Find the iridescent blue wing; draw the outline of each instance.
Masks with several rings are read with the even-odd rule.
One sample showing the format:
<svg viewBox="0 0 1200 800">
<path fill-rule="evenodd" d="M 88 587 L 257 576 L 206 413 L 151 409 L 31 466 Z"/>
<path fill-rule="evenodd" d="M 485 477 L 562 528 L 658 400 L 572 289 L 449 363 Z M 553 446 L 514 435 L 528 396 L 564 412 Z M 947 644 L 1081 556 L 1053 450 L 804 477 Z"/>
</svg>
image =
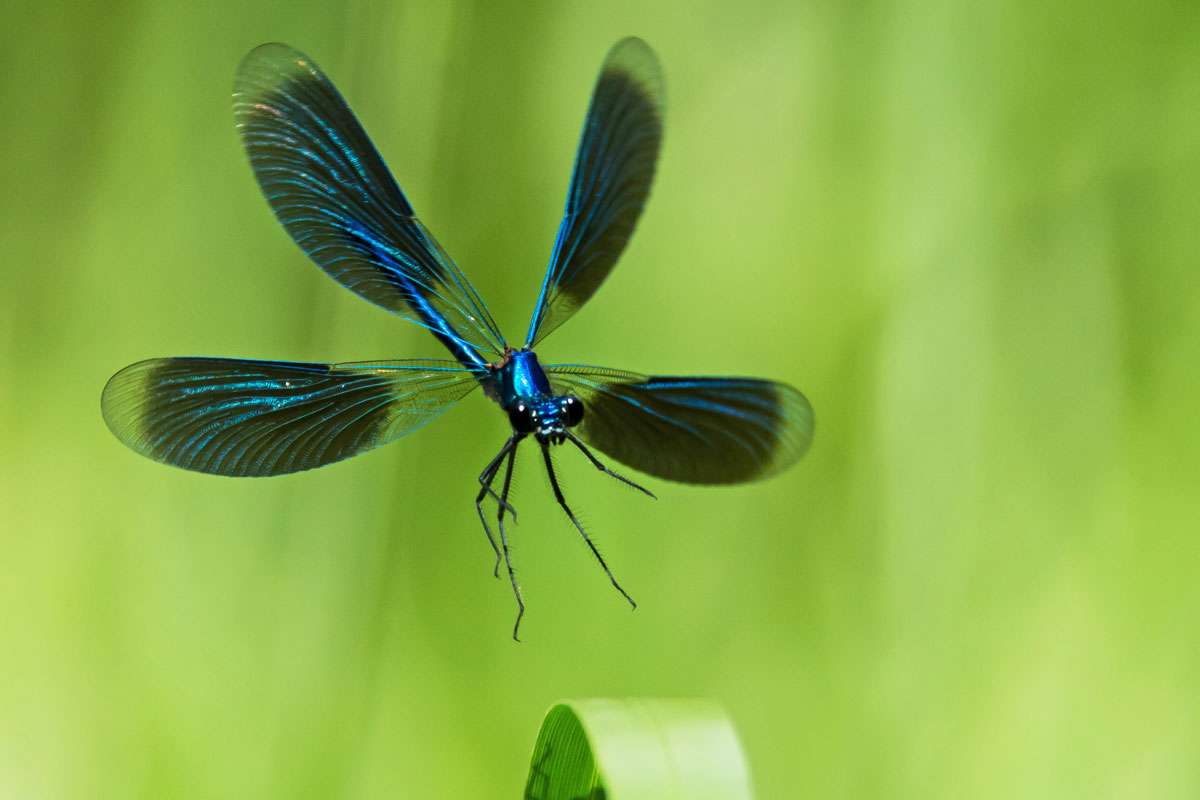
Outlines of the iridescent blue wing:
<svg viewBox="0 0 1200 800">
<path fill-rule="evenodd" d="M 399 438 L 430 421 L 479 384 L 473 373 L 450 361 L 393 361 L 331 365 L 217 358 L 168 358 L 143 361 L 123 369 L 110 379 L 102 395 L 102 414 L 111 431 L 128 447 L 155 460 L 194 471 L 231 476 L 268 476 L 305 470 L 344 459 Z"/>
<path fill-rule="evenodd" d="M 567 319 L 593 295 L 611 271 L 632 234 L 650 190 L 662 139 L 664 90 L 660 67 L 654 52 L 639 38 L 627 38 L 617 43 L 607 55 L 592 96 L 576 158 L 565 209 L 548 268 L 529 327 L 525 347 L 532 347 Z"/>
<path fill-rule="evenodd" d="M 307 55 L 275 42 L 255 48 L 243 60 L 237 72 L 234 95 L 234 117 L 259 185 L 278 219 L 309 257 L 338 282 L 366 299 L 430 329 L 464 365 L 479 369 L 486 361 L 480 351 L 502 352 L 505 341 L 474 288 L 419 220 L 371 142 L 337 90 Z"/>
<path fill-rule="evenodd" d="M 794 464 L 808 450 L 814 431 L 813 410 L 804 395 L 786 384 L 749 378 L 701 377 L 649 377 L 633 373 L 581 365 L 550 365 L 545 369 L 557 393 L 573 393 L 583 400 L 584 416 L 576 430 L 582 439 L 620 462 L 651 475 L 684 483 L 717 484 L 737 483 L 768 477 Z"/>
</svg>

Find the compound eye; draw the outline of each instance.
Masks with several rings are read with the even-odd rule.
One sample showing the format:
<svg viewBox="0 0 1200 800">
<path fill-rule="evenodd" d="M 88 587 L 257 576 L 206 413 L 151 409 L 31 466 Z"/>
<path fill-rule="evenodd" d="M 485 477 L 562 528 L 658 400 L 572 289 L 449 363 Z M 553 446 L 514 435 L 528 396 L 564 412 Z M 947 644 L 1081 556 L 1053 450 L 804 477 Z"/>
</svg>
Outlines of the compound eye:
<svg viewBox="0 0 1200 800">
<path fill-rule="evenodd" d="M 568 395 L 561 400 L 561 408 L 564 422 L 567 427 L 575 427 L 583 418 L 584 414 L 584 410 L 582 401 L 573 395 Z"/>
<path fill-rule="evenodd" d="M 516 432 L 526 434 L 532 433 L 537 429 L 538 423 L 538 415 L 536 409 L 522 402 L 513 407 L 508 413 L 511 426 Z"/>
</svg>

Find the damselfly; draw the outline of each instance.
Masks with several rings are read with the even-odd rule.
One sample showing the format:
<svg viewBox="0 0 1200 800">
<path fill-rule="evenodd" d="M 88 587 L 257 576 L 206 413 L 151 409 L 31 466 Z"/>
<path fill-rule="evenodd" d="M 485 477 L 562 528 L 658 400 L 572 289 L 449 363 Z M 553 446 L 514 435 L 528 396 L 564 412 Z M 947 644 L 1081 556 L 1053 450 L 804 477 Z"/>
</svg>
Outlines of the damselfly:
<svg viewBox="0 0 1200 800">
<path fill-rule="evenodd" d="M 570 443 L 597 469 L 650 496 L 650 491 L 608 468 L 589 446 L 632 468 L 662 478 L 701 485 L 738 483 L 772 475 L 796 462 L 809 446 L 813 431 L 813 411 L 803 394 L 786 384 L 750 378 L 652 376 L 580 364 L 540 364 L 533 348 L 591 298 L 611 271 L 634 230 L 652 183 L 663 134 L 663 81 L 656 55 L 640 38 L 626 38 L 610 49 L 592 93 L 561 223 L 523 345 L 510 347 L 475 289 L 421 222 L 342 96 L 308 56 L 282 44 L 264 44 L 247 55 L 237 72 L 234 117 L 259 185 L 280 222 L 305 253 L 335 280 L 364 298 L 426 328 L 449 350 L 455 360 L 410 360 L 326 364 L 197 357 L 153 359 L 131 365 L 114 375 L 103 391 L 102 414 L 116 437 L 142 455 L 186 469 L 229 476 L 274 476 L 329 464 L 397 439 L 427 423 L 478 386 L 498 405 L 510 421 L 510 437 L 478 476 L 477 512 L 496 556 L 494 574 L 505 564 L 518 608 L 513 634 L 516 639 L 525 605 L 511 563 L 505 520 L 516 450 L 530 436 L 539 447 L 554 495 L 618 591 L 633 605 L 562 494 L 549 447 Z M 498 545 L 483 507 L 489 495 L 497 504 Z"/>
</svg>

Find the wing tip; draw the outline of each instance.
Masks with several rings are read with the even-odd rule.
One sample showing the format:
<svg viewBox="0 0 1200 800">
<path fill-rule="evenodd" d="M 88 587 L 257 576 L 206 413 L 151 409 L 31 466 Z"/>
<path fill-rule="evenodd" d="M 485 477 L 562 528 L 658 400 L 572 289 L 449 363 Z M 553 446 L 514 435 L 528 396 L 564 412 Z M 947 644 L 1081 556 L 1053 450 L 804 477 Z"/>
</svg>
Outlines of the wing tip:
<svg viewBox="0 0 1200 800">
<path fill-rule="evenodd" d="M 659 109 L 659 115 L 665 102 L 665 81 L 661 63 L 655 51 L 646 41 L 636 36 L 627 36 L 616 42 L 607 53 L 601 71 L 602 76 L 618 71 L 627 75 L 641 87 Z"/>
<path fill-rule="evenodd" d="M 805 395 L 793 386 L 780 382 L 772 382 L 776 401 L 778 405 L 777 414 L 781 424 L 774 456 L 757 478 L 766 478 L 771 477 L 791 467 L 807 454 L 812 445 L 815 433 L 815 413 L 811 403 Z"/>
<path fill-rule="evenodd" d="M 256 105 L 255 100 L 284 82 L 297 72 L 306 72 L 320 80 L 325 81 L 324 75 L 314 60 L 305 53 L 283 42 L 273 41 L 258 45 L 245 54 L 236 68 L 233 89 L 233 101 L 236 118 L 252 112 Z"/>
<path fill-rule="evenodd" d="M 310 58 L 303 52 L 283 42 L 277 41 L 270 41 L 258 45 L 247 52 L 240 61 L 236 71 L 239 76 L 259 66 L 268 64 L 276 65 L 283 61 L 288 61 L 309 66 L 315 66 Z"/>
<path fill-rule="evenodd" d="M 136 452 L 146 455 L 148 450 L 143 446 L 144 434 L 144 417 L 142 413 L 142 403 L 151 370 L 162 363 L 164 359 L 146 359 L 126 366 L 111 376 L 101 392 L 101 415 L 110 432 L 121 442 Z"/>
</svg>

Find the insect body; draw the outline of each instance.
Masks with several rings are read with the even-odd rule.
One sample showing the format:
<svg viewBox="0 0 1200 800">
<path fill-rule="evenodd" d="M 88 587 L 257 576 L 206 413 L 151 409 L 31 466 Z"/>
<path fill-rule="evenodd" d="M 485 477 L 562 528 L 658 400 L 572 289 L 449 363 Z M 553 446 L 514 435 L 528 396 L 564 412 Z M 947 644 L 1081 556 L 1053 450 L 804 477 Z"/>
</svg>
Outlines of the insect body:
<svg viewBox="0 0 1200 800">
<path fill-rule="evenodd" d="M 510 347 L 468 279 L 425 228 L 337 89 L 307 56 L 283 44 L 265 44 L 248 54 L 237 71 L 234 116 L 256 178 L 273 212 L 293 239 L 318 266 L 352 292 L 429 330 L 454 360 L 395 360 L 330 364 L 200 357 L 152 359 L 131 365 L 111 377 L 102 394 L 102 412 L 110 429 L 124 444 L 153 459 L 186 469 L 229 476 L 269 476 L 320 467 L 392 441 L 426 424 L 478 386 L 499 405 L 510 423 L 511 435 L 480 475 L 476 507 L 499 564 L 505 563 L 518 606 L 514 639 L 525 607 L 509 559 L 505 520 L 516 449 L 529 437 L 539 446 L 555 497 L 622 595 L 628 599 L 562 494 L 548 448 L 570 443 L 599 470 L 649 495 L 649 491 L 609 469 L 591 448 L 640 471 L 670 480 L 706 484 L 736 483 L 767 477 L 793 464 L 807 450 L 813 431 L 812 409 L 802 394 L 786 384 L 750 378 L 656 377 L 582 364 L 540 364 L 533 348 L 594 295 L 626 247 L 650 190 L 662 137 L 663 86 L 658 60 L 643 41 L 629 37 L 610 49 L 593 92 L 570 183 L 565 211 L 523 346 Z M 488 496 L 496 500 L 497 545 L 483 507 Z"/>
</svg>

